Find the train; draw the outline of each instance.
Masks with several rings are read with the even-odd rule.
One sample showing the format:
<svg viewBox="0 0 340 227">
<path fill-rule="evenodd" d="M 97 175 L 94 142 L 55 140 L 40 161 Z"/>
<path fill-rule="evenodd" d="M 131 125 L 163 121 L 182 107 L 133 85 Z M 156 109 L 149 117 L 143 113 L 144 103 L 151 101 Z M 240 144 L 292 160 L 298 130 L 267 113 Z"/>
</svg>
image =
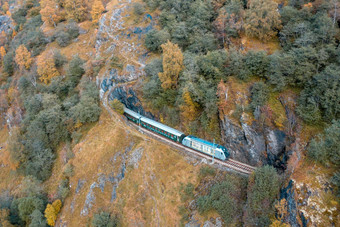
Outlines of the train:
<svg viewBox="0 0 340 227">
<path fill-rule="evenodd" d="M 185 146 L 216 158 L 224 161 L 228 159 L 230 155 L 228 151 L 224 146 L 210 142 L 200 138 L 198 138 L 192 135 L 186 135 L 182 132 L 178 130 L 172 128 L 156 121 L 148 118 L 125 107 L 124 110 L 124 114 L 127 118 L 129 120 L 145 128 L 177 143 L 179 143 Z"/>
</svg>

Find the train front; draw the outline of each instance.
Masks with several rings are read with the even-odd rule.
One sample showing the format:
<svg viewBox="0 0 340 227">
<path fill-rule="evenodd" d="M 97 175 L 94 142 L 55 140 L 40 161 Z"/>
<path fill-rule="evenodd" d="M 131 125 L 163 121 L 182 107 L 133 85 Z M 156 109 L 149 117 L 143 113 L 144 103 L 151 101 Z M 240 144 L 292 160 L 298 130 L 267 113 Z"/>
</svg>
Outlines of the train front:
<svg viewBox="0 0 340 227">
<path fill-rule="evenodd" d="M 223 147 L 225 146 L 218 145 L 218 149 L 222 152 L 223 152 L 223 153 L 225 157 L 224 161 L 225 160 L 227 160 L 229 158 L 230 154 L 227 149 L 228 148 Z"/>
</svg>

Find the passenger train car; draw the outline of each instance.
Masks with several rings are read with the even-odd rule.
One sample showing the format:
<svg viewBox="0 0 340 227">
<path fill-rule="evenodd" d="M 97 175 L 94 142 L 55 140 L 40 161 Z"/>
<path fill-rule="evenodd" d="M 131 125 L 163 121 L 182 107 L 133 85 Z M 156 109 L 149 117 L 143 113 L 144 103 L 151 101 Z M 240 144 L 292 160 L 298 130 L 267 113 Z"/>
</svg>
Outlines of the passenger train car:
<svg viewBox="0 0 340 227">
<path fill-rule="evenodd" d="M 176 142 L 181 143 L 185 135 L 184 133 L 165 125 L 158 122 L 145 117 L 129 109 L 125 108 L 124 112 L 128 119 L 151 131 L 152 131 Z"/>
<path fill-rule="evenodd" d="M 186 146 L 201 152 L 222 160 L 226 160 L 229 156 L 229 153 L 226 148 L 220 145 L 212 143 L 208 141 L 195 137 L 191 135 L 187 136 L 184 133 L 165 125 L 158 122 L 150 119 L 139 114 L 127 108 L 124 108 L 124 113 L 127 118 L 137 124 L 147 129 L 165 137 L 178 143 L 180 143 Z"/>
</svg>

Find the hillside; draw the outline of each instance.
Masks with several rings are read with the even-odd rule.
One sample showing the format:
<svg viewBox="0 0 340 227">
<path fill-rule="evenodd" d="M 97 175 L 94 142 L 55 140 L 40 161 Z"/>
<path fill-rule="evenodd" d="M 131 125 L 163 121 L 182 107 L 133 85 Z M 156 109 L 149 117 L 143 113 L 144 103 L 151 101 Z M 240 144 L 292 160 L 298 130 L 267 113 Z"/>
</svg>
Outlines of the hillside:
<svg viewBox="0 0 340 227">
<path fill-rule="evenodd" d="M 231 0 L 170 0 L 120 0 L 104 1 L 36 0 L 10 1 L 2 0 L 0 11 L 0 55 L 1 59 L 0 88 L 0 226 L 226 226 L 338 226 L 340 222 L 339 206 L 340 96 L 340 5 L 338 1 L 326 0 L 315 1 Z M 134 111 L 184 132 L 225 146 L 233 159 L 258 167 L 250 176 L 240 174 L 203 159 L 173 148 L 138 131 L 122 114 L 122 104 Z"/>
</svg>

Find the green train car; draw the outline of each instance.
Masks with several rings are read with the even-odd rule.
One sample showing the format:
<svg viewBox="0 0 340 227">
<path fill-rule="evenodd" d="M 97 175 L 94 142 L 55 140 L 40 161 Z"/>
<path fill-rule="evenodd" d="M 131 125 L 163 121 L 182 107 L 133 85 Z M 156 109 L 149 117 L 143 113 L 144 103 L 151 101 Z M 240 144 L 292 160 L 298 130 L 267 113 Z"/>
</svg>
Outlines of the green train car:
<svg viewBox="0 0 340 227">
<path fill-rule="evenodd" d="M 129 109 L 125 108 L 124 109 L 124 113 L 127 118 L 137 124 L 147 129 L 165 137 L 179 143 L 181 143 L 185 135 L 184 133 L 165 125 L 158 122 L 145 117 Z"/>
</svg>

